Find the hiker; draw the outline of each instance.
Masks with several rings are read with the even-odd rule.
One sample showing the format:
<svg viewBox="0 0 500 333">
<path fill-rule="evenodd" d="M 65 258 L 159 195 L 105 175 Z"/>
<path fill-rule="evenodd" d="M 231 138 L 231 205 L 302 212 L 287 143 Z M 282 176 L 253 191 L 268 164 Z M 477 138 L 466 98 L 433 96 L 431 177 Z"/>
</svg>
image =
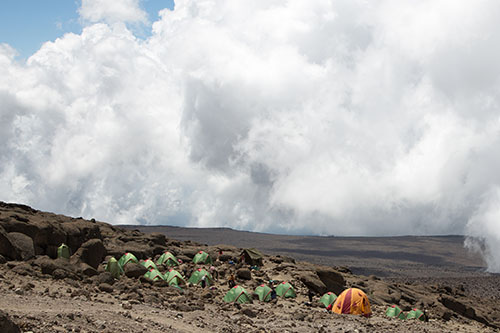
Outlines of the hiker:
<svg viewBox="0 0 500 333">
<path fill-rule="evenodd" d="M 314 292 L 310 289 L 309 288 L 308 294 L 308 298 L 310 303 L 314 302 L 313 301 Z"/>
<path fill-rule="evenodd" d="M 211 266 L 210 268 L 210 272 L 212 276 L 215 280 L 218 280 L 218 273 L 214 266 Z"/>
<path fill-rule="evenodd" d="M 206 287 L 206 275 L 203 275 L 201 279 L 201 287 L 204 288 Z"/>
<path fill-rule="evenodd" d="M 233 273 L 231 273 L 231 274 L 228 281 L 229 287 L 232 288 L 236 285 L 235 282 L 235 278 Z"/>
<path fill-rule="evenodd" d="M 271 302 L 276 303 L 277 303 L 277 295 L 276 291 L 274 287 L 271 287 L 272 290 L 271 290 L 270 294 L 271 298 Z"/>
</svg>

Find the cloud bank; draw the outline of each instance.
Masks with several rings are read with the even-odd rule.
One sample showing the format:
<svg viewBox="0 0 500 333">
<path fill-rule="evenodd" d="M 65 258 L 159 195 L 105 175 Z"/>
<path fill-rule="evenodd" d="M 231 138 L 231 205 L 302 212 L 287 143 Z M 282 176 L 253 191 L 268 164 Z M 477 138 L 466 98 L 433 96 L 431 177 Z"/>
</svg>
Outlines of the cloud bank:
<svg viewBox="0 0 500 333">
<path fill-rule="evenodd" d="M 467 246 L 483 251 L 491 271 L 500 271 L 500 259 L 494 255 L 500 247 L 500 154 L 500 66 L 499 3 L 494 1 L 459 2 L 437 1 L 402 2 L 398 1 L 291 1 L 273 0 L 244 2 L 216 0 L 177 0 L 174 11 L 163 10 L 148 39 L 138 39 L 123 23 L 146 22 L 138 0 L 127 1 L 127 7 L 107 1 L 86 0 L 79 13 L 88 23 L 80 35 L 67 34 L 53 42 L 48 42 L 24 63 L 15 61 L 15 51 L 7 45 L 0 46 L 0 200 L 28 203 L 38 208 L 119 223 L 159 224 L 164 223 L 197 226 L 222 226 L 259 231 L 343 235 L 466 234 L 472 237 Z"/>
<path fill-rule="evenodd" d="M 81 0 L 81 6 L 79 9 L 79 13 L 82 19 L 93 23 L 103 21 L 110 23 L 122 22 L 137 23 L 147 23 L 147 13 L 142 10 L 139 3 L 139 0 Z"/>
</svg>

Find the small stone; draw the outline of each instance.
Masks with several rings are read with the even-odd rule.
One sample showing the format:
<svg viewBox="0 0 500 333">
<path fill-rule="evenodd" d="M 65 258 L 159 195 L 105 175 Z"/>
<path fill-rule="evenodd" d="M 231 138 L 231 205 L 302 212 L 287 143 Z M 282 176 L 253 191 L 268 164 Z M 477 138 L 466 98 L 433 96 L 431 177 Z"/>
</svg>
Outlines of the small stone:
<svg viewBox="0 0 500 333">
<path fill-rule="evenodd" d="M 121 305 L 123 309 L 127 310 L 131 310 L 132 308 L 132 304 L 131 304 L 128 302 L 123 302 L 125 303 L 121 303 L 123 304 Z"/>
</svg>

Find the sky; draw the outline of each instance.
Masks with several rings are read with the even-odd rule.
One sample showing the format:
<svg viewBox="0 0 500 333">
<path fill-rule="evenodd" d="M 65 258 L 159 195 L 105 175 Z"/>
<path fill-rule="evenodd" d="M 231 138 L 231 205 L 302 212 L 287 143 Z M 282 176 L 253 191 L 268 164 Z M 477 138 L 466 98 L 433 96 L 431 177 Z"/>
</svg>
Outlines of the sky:
<svg viewBox="0 0 500 333">
<path fill-rule="evenodd" d="M 116 224 L 168 224 L 205 227 L 216 226 L 275 233 L 363 236 L 461 234 L 468 236 L 464 246 L 482 252 L 490 271 L 500 272 L 500 154 L 500 66 L 499 3 L 495 1 L 451 1 L 273 0 L 178 0 L 174 4 L 143 0 L 85 0 L 68 4 L 53 0 L 54 8 L 36 8 L 36 1 L 1 2 L 0 58 L 0 200 L 24 203 L 42 210 L 97 219 Z"/>
<path fill-rule="evenodd" d="M 77 0 L 48 0 L 44 1 L 36 0 L 6 0 L 0 2 L 0 42 L 8 44 L 18 52 L 18 57 L 26 59 L 38 50 L 46 41 L 53 41 L 58 38 L 69 32 L 76 33 L 81 33 L 83 26 L 78 10 L 81 6 L 81 1 Z M 158 12 L 162 9 L 166 8 L 173 9 L 174 5 L 173 0 L 144 0 L 138 4 L 144 11 L 149 22 L 155 22 L 158 18 Z M 135 28 L 135 33 L 140 37 L 144 38 L 149 36 L 151 31 L 149 24 L 139 29 Z"/>
</svg>

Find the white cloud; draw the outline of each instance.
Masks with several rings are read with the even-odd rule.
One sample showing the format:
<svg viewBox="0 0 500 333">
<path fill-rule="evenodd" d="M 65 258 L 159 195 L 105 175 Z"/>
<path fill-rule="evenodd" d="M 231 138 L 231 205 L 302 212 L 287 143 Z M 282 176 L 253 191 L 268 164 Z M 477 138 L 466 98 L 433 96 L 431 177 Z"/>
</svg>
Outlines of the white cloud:
<svg viewBox="0 0 500 333">
<path fill-rule="evenodd" d="M 173 223 L 206 226 L 229 226 L 251 230 L 346 235 L 446 234 L 467 232 L 471 236 L 483 237 L 491 250 L 498 247 L 498 238 L 485 236 L 495 228 L 491 221 L 497 205 L 489 193 L 500 185 L 499 167 L 500 123 L 498 115 L 500 92 L 498 21 L 494 15 L 500 5 L 492 1 L 450 3 L 446 1 L 383 1 L 372 5 L 362 1 L 254 1 L 244 4 L 220 0 L 176 1 L 175 11 L 163 10 L 150 38 L 142 42 L 122 25 L 98 23 L 85 28 L 81 35 L 69 34 L 44 46 L 24 64 L 17 63 L 9 46 L 0 47 L 0 98 L 1 132 L 0 199 L 25 202 L 42 209 L 103 219 L 115 223 Z M 140 15 L 115 15 L 103 1 L 94 11 L 97 16 L 81 13 L 88 21 L 131 21 Z M 127 9 L 139 8 L 135 1 Z M 490 260 L 493 271 L 499 266 Z"/>
<path fill-rule="evenodd" d="M 114 23 L 118 22 L 139 23 L 147 23 L 147 14 L 140 6 L 140 0 L 81 0 L 81 6 L 79 9 L 80 16 L 85 20 L 93 23 L 98 22 L 103 22 Z"/>
</svg>

